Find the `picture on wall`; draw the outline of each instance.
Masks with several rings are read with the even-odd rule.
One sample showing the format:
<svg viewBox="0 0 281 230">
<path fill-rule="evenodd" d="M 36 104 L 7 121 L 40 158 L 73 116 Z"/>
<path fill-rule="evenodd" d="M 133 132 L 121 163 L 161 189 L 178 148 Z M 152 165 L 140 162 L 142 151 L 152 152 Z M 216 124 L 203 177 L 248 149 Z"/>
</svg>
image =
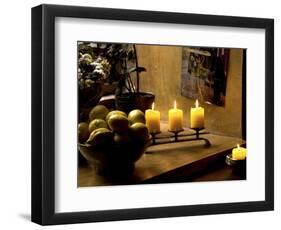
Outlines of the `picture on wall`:
<svg viewBox="0 0 281 230">
<path fill-rule="evenodd" d="M 216 105 L 220 106 L 224 106 L 225 102 L 226 91 L 228 71 L 229 57 L 230 48 L 210 48 L 206 47 L 202 48 L 194 47 L 184 47 L 182 50 L 182 80 L 181 91 L 182 95 L 187 97 L 193 99 L 199 98 L 207 103 Z"/>
<path fill-rule="evenodd" d="M 246 50 L 238 48 L 218 48 L 206 47 L 202 48 L 173 46 L 115 43 L 105 43 L 90 41 L 77 41 L 77 71 L 78 109 L 78 187 L 169 183 L 232 180 L 246 180 L 246 140 L 243 133 L 245 129 L 243 103 L 243 81 L 245 74 L 242 69 Z M 227 72 L 230 67 L 233 72 Z"/>
</svg>

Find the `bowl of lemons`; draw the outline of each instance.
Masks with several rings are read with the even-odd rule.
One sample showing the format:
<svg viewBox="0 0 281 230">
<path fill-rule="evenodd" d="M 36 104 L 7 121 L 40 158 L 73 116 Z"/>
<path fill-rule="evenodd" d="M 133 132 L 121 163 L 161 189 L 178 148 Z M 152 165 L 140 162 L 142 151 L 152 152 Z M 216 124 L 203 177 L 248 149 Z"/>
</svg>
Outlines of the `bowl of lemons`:
<svg viewBox="0 0 281 230">
<path fill-rule="evenodd" d="M 150 142 L 150 136 L 146 125 L 145 124 L 145 114 L 140 110 L 133 110 L 127 115 L 125 112 L 117 110 L 109 111 L 104 105 L 96 105 L 89 113 L 89 118 L 88 122 L 82 122 L 78 124 L 78 130 L 79 142 L 78 147 L 80 152 L 90 165 L 96 172 L 98 174 L 106 176 L 113 176 L 126 175 L 134 170 L 135 163 L 144 153 Z"/>
</svg>

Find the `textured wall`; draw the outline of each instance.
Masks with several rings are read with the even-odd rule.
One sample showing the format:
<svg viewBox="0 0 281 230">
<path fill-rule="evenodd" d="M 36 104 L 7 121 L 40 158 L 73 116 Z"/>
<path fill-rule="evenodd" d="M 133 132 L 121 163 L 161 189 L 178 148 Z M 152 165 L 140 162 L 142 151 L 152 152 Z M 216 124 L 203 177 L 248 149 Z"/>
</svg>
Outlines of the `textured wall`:
<svg viewBox="0 0 281 230">
<path fill-rule="evenodd" d="M 145 67 L 148 71 L 141 74 L 141 90 L 153 92 L 156 96 L 155 106 L 161 113 L 161 119 L 166 122 L 168 111 L 173 105 L 174 100 L 177 100 L 178 108 L 182 109 L 184 113 L 184 122 L 187 127 L 189 125 L 190 107 L 194 105 L 194 101 L 180 95 L 181 76 L 182 50 L 180 47 L 164 46 L 153 46 L 139 45 L 137 48 L 139 64 Z M 241 124 L 241 114 L 242 92 L 242 63 L 243 49 L 231 49 L 230 54 L 229 67 L 225 105 L 224 107 L 204 104 L 206 121 L 205 119 L 205 123 L 208 130 L 215 133 L 238 137 L 242 137 Z"/>
</svg>

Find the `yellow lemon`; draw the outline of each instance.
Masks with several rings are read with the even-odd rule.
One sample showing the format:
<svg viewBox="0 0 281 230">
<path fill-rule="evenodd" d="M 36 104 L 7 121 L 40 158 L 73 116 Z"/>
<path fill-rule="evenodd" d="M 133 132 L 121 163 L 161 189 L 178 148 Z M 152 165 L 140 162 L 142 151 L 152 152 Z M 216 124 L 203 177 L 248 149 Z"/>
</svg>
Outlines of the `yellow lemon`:
<svg viewBox="0 0 281 230">
<path fill-rule="evenodd" d="M 82 122 L 78 124 L 78 133 L 79 141 L 82 142 L 86 141 L 88 139 L 89 135 L 88 127 L 88 123 L 84 122 Z"/>
<path fill-rule="evenodd" d="M 145 117 L 144 113 L 140 110 L 136 109 L 137 110 L 132 110 L 128 115 L 128 119 L 131 125 L 132 124 L 139 122 L 145 124 Z"/>
<path fill-rule="evenodd" d="M 122 115 L 119 114 L 115 114 L 111 116 L 110 117 L 108 121 L 108 125 L 112 131 L 119 133 L 123 133 L 127 131 L 129 127 L 129 122 L 127 118 Z"/>
<path fill-rule="evenodd" d="M 96 145 L 111 144 L 113 139 L 113 133 L 109 130 L 106 128 L 98 128 L 91 133 L 89 139 L 88 137 L 87 143 L 88 143 L 92 145 Z"/>
<path fill-rule="evenodd" d="M 106 117 L 106 122 L 108 122 L 108 121 L 111 116 L 116 114 L 121 115 L 125 117 L 127 117 L 126 113 L 122 111 L 118 110 L 114 110 L 110 112 L 109 112 Z"/>
<path fill-rule="evenodd" d="M 88 130 L 89 130 L 89 133 L 93 133 L 91 132 L 99 128 L 106 128 L 108 127 L 106 122 L 102 119 L 95 119 L 90 122 Z"/>
<path fill-rule="evenodd" d="M 95 119 L 105 119 L 106 117 L 109 112 L 109 110 L 103 105 L 98 105 L 94 107 L 93 107 L 89 114 L 89 120 L 91 121 Z"/>
<path fill-rule="evenodd" d="M 135 140 L 147 141 L 149 138 L 149 134 L 147 126 L 145 124 L 138 122 L 136 124 L 135 122 L 132 126 L 131 125 L 129 129 L 130 133 Z"/>
<path fill-rule="evenodd" d="M 129 143 L 131 139 L 130 138 L 128 134 L 129 133 L 121 134 L 115 133 L 114 136 L 114 141 L 115 143 L 120 145 L 127 144 Z"/>
</svg>

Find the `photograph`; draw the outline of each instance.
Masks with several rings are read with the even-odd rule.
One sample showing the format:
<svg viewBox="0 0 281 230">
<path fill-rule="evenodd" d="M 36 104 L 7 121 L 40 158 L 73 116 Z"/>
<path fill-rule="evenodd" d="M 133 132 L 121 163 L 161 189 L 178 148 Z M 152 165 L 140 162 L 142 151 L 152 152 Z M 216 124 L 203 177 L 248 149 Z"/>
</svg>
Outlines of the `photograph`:
<svg viewBox="0 0 281 230">
<path fill-rule="evenodd" d="M 77 85 L 78 97 L 77 120 L 78 129 L 77 140 L 78 155 L 77 176 L 77 187 L 150 184 L 234 180 L 246 180 L 246 160 L 247 156 L 246 141 L 245 81 L 246 77 L 245 65 L 246 59 L 246 49 L 222 47 L 202 47 L 153 44 L 135 44 L 88 41 L 77 41 Z"/>
<path fill-rule="evenodd" d="M 203 14 L 199 12 L 188 13 L 148 10 L 43 4 L 32 8 L 31 32 L 32 120 L 31 221 L 41 225 L 65 224 L 208 215 L 240 213 L 257 212 L 274 210 L 274 18 Z"/>
<path fill-rule="evenodd" d="M 225 99 L 227 80 L 228 69 L 229 51 L 231 49 L 219 48 L 194 48 L 187 47 L 183 48 L 182 71 L 182 95 L 192 99 L 200 98 L 201 100 L 215 105 L 222 106 L 225 104 Z"/>
</svg>

